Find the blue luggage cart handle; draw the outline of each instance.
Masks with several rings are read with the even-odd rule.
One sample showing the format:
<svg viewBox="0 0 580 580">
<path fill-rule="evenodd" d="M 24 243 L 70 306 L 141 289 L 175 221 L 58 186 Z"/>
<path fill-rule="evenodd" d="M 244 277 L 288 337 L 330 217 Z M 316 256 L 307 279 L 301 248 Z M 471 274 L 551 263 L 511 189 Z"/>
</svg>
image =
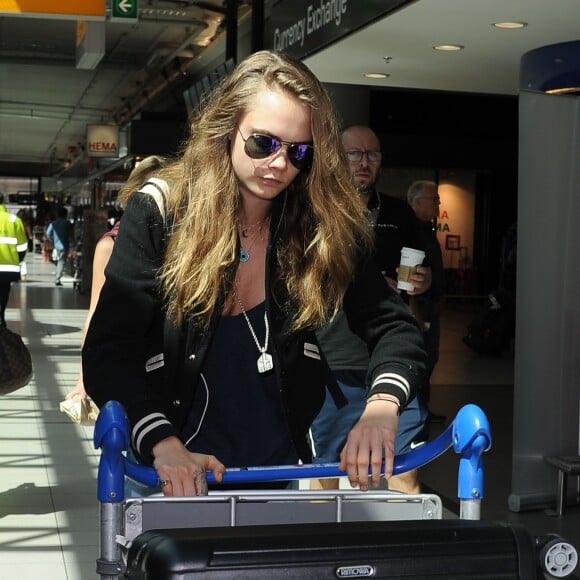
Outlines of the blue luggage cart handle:
<svg viewBox="0 0 580 580">
<path fill-rule="evenodd" d="M 435 439 L 410 452 L 394 457 L 393 476 L 422 466 L 437 458 L 451 447 L 461 456 L 458 477 L 458 497 L 463 500 L 481 500 L 483 496 L 483 471 L 482 454 L 491 448 L 491 433 L 487 417 L 478 406 L 469 403 L 460 410 L 450 425 Z M 129 447 L 129 423 L 122 405 L 116 401 L 110 401 L 101 408 L 94 432 L 94 446 L 102 450 L 98 474 L 98 499 L 102 502 L 120 502 L 124 500 L 124 480 L 125 476 L 152 487 L 159 487 L 161 482 L 154 468 L 138 465 L 127 459 L 123 454 Z M 258 482 L 313 478 L 339 477 L 347 474 L 340 470 L 337 463 L 311 465 L 228 468 L 223 476 L 222 484 L 244 484 Z M 208 484 L 216 483 L 212 473 L 207 472 Z"/>
</svg>

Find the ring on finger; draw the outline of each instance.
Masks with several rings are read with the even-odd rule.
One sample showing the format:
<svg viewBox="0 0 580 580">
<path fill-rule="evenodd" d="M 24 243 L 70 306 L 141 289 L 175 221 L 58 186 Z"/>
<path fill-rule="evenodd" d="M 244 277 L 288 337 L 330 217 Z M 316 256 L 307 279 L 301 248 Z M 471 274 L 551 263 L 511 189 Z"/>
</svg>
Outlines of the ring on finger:
<svg viewBox="0 0 580 580">
<path fill-rule="evenodd" d="M 163 480 L 165 479 L 161 480 L 161 487 L 165 487 L 172 484 L 171 480 Z"/>
</svg>

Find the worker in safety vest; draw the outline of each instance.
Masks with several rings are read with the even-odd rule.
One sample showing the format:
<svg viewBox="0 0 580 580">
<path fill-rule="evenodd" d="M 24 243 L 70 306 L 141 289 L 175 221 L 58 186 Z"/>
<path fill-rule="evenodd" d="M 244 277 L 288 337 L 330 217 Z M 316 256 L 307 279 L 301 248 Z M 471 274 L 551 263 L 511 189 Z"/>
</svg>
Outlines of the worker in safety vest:
<svg viewBox="0 0 580 580">
<path fill-rule="evenodd" d="M 5 312 L 9 297 L 11 288 L 11 283 L 20 279 L 20 262 L 23 260 L 28 248 L 28 240 L 22 219 L 13 214 L 9 213 L 3 204 L 4 200 L 4 196 L 0 192 L 0 325 L 6 326 Z"/>
</svg>

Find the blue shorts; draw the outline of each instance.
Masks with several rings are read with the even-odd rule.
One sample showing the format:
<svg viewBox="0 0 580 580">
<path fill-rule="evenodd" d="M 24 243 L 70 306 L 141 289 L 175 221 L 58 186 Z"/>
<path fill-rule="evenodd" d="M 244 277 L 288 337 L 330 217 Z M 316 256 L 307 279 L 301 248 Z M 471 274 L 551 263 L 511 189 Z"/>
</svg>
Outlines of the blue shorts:
<svg viewBox="0 0 580 580">
<path fill-rule="evenodd" d="M 348 402 L 341 410 L 337 408 L 331 396 L 327 390 L 323 406 L 311 426 L 311 434 L 314 456 L 313 463 L 327 463 L 338 462 L 340 453 L 345 443 L 349 431 L 358 420 L 366 405 L 367 390 L 365 385 L 366 379 L 366 371 L 360 370 L 343 370 L 332 372 Z M 395 441 L 395 454 L 402 454 L 427 441 L 428 434 L 427 427 L 428 410 L 418 397 L 414 397 L 408 404 L 402 412 L 399 418 L 399 425 Z"/>
<path fill-rule="evenodd" d="M 420 396 L 415 396 L 407 405 L 400 414 L 398 428 L 395 441 L 395 454 L 397 455 L 411 451 L 428 440 L 428 429 L 429 425 L 428 420 L 429 410 Z"/>
</svg>

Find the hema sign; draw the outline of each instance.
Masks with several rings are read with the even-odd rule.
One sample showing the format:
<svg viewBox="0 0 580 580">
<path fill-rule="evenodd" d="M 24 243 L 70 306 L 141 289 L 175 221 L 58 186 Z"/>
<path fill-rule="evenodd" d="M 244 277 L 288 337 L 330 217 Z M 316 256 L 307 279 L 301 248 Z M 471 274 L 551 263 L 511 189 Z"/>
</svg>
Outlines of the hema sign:
<svg viewBox="0 0 580 580">
<path fill-rule="evenodd" d="M 119 127 L 115 125 L 87 125 L 87 157 L 106 157 L 115 158 L 119 156 Z"/>
</svg>

